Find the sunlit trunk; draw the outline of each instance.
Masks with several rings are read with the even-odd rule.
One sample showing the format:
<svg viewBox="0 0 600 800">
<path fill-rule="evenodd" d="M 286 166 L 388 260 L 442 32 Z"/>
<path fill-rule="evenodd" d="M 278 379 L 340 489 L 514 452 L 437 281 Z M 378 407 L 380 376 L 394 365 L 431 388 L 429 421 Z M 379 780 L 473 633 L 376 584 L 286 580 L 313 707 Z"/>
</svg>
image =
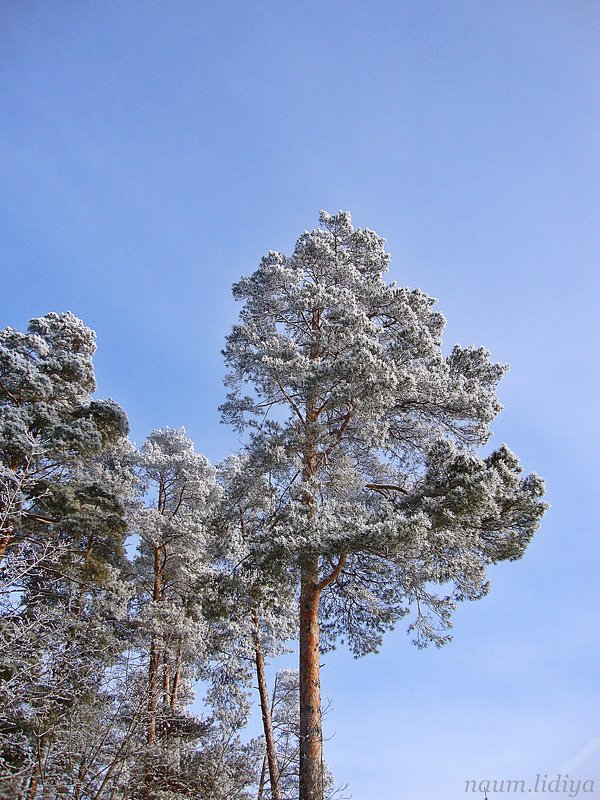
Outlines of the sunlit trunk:
<svg viewBox="0 0 600 800">
<path fill-rule="evenodd" d="M 300 656 L 299 667 L 300 695 L 300 800 L 323 800 L 323 748 L 320 683 L 319 615 L 318 558 L 315 556 L 305 561 L 302 566 L 300 606 L 300 629 L 299 634 Z"/>
<path fill-rule="evenodd" d="M 299 621 L 299 648 L 300 754 L 299 777 L 299 800 L 323 800 L 323 743 L 321 721 L 319 622 L 319 556 L 311 553 L 301 561 L 301 583 Z M 305 488 L 302 502 L 308 511 L 310 517 L 315 518 L 317 514 L 316 492 L 318 480 L 318 430 L 319 416 L 313 391 L 307 397 L 305 416 L 306 438 L 304 449 L 302 477 Z M 312 314 L 311 327 L 313 338 L 309 357 L 311 361 L 319 357 L 320 309 L 315 309 Z"/>
<path fill-rule="evenodd" d="M 253 612 L 255 660 L 262 718 L 266 747 L 266 753 L 270 780 L 272 800 L 280 800 L 281 796 L 280 791 L 279 771 L 272 724 L 271 710 L 265 673 L 264 656 L 260 631 L 258 614 Z"/>
</svg>

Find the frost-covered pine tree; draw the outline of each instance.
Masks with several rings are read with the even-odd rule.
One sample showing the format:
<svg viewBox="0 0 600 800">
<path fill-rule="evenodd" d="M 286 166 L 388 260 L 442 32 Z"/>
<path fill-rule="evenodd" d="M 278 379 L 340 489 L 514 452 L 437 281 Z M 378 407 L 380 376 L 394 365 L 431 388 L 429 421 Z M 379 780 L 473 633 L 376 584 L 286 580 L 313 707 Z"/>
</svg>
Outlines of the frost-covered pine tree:
<svg viewBox="0 0 600 800">
<path fill-rule="evenodd" d="M 89 721 L 102 685 L 104 670 L 110 667 L 120 648 L 115 622 L 122 599 L 122 545 L 126 529 L 124 503 L 131 489 L 126 468 L 117 468 L 126 449 L 127 421 L 123 411 L 113 402 L 93 399 L 95 384 L 92 359 L 95 350 L 94 333 L 72 314 L 52 314 L 31 321 L 26 334 L 7 328 L 0 335 L 0 783 L 30 800 L 42 789 L 50 793 L 57 785 L 73 783 L 72 765 L 77 759 L 70 731 L 84 718 Z"/>
<path fill-rule="evenodd" d="M 265 745 L 264 767 L 259 785 L 264 786 L 266 770 L 269 776 L 270 800 L 281 800 L 280 775 L 281 767 L 277 750 L 265 667 L 269 658 L 286 652 L 287 641 L 296 637 L 297 627 L 294 574 L 287 565 L 275 560 L 268 569 L 254 558 L 253 546 L 271 526 L 273 518 L 277 513 L 277 493 L 265 478 L 264 470 L 244 455 L 227 458 L 220 468 L 220 481 L 223 491 L 217 528 L 222 532 L 223 555 L 221 577 L 222 597 L 225 604 L 230 607 L 230 618 L 236 621 L 235 638 L 238 663 L 253 664 L 254 677 L 249 669 L 244 679 L 249 685 L 253 677 L 258 689 Z M 242 678 L 243 668 L 237 674 Z M 263 791 L 259 788 L 259 800 Z"/>
<path fill-rule="evenodd" d="M 218 575 L 221 544 L 215 537 L 211 525 L 220 494 L 215 470 L 206 457 L 197 452 L 184 430 L 167 428 L 152 432 L 138 454 L 139 475 L 147 491 L 147 504 L 135 510 L 131 529 L 139 538 L 139 555 L 134 565 L 137 587 L 135 626 L 138 631 L 136 649 L 144 655 L 145 676 L 142 682 L 145 698 L 144 735 L 136 765 L 132 770 L 128 796 L 164 800 L 197 791 L 208 800 L 245 797 L 244 787 L 253 780 L 253 749 L 241 745 L 236 730 L 245 722 L 246 700 L 243 689 L 238 687 L 228 648 L 231 642 L 231 625 L 219 612 Z M 213 718 L 204 720 L 188 712 L 197 679 L 203 679 L 209 685 L 208 698 Z"/>
<path fill-rule="evenodd" d="M 480 598 L 487 590 L 486 566 L 501 560 L 521 558 L 544 512 L 542 480 L 534 475 L 524 477 L 518 460 L 505 445 L 484 458 L 476 451 L 490 439 L 489 425 L 501 409 L 495 390 L 506 368 L 492 362 L 486 349 L 455 346 L 448 355 L 442 350 L 443 315 L 433 310 L 434 300 L 421 291 L 401 288 L 384 280 L 389 260 L 382 238 L 370 230 L 353 229 L 349 213 L 321 214 L 321 228 L 301 235 L 291 257 L 270 251 L 255 273 L 234 286 L 234 297 L 245 304 L 224 350 L 232 390 L 223 409 L 225 419 L 240 429 L 251 427 L 250 457 L 263 463 L 271 484 L 277 487 L 279 511 L 255 548 L 255 557 L 271 564 L 277 558 L 299 572 L 300 701 L 300 800 L 323 800 L 320 651 L 336 637 L 346 638 L 357 655 L 377 649 L 383 632 L 411 609 L 416 609 L 412 625 L 418 644 L 446 642 L 452 608 L 458 600 Z"/>
<path fill-rule="evenodd" d="M 202 580 L 210 577 L 206 529 L 207 507 L 216 488 L 214 469 L 205 457 L 197 453 L 184 431 L 167 428 L 152 432 L 141 449 L 138 458 L 140 477 L 148 494 L 148 504 L 137 509 L 132 518 L 132 530 L 139 538 L 139 556 L 135 564 L 138 592 L 136 625 L 139 630 L 138 649 L 145 654 L 147 672 L 144 691 L 146 698 L 143 795 L 151 799 L 174 778 L 174 772 L 180 767 L 181 741 L 178 731 L 189 702 L 194 665 L 204 657 L 203 648 L 207 635 L 202 609 L 204 593 L 199 590 Z M 190 719 L 187 726 L 194 727 L 194 721 Z"/>
<path fill-rule="evenodd" d="M 12 544 L 20 542 L 28 536 L 27 523 L 52 524 L 43 514 L 43 495 L 52 493 L 52 485 L 64 484 L 78 465 L 100 453 L 107 444 L 127 434 L 127 418 L 116 402 L 95 400 L 92 395 L 96 388 L 93 366 L 96 334 L 71 313 L 53 313 L 31 320 L 26 334 L 7 327 L 0 332 L 0 561 Z M 39 509 L 34 513 L 30 506 L 35 502 Z"/>
</svg>

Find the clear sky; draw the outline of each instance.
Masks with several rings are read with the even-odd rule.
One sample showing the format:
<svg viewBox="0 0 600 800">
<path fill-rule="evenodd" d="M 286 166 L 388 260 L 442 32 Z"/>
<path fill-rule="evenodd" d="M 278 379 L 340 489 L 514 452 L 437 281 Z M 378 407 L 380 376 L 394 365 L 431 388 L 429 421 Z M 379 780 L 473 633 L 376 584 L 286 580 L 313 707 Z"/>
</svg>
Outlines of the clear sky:
<svg viewBox="0 0 600 800">
<path fill-rule="evenodd" d="M 237 446 L 236 437 L 219 423 L 217 406 L 223 400 L 221 347 L 238 311 L 229 292 L 232 282 L 253 271 L 267 249 L 290 251 L 299 233 L 317 225 L 319 209 L 351 211 L 355 224 L 385 235 L 392 258 L 391 280 L 432 293 L 448 320 L 446 343 L 483 344 L 511 368 L 500 389 L 506 409 L 495 425 L 494 445 L 506 440 L 527 466 L 545 476 L 552 508 L 523 561 L 494 568 L 491 596 L 457 610 L 454 642 L 440 651 L 418 652 L 401 628 L 386 638 L 381 654 L 356 661 L 342 650 L 324 658 L 323 689 L 332 702 L 327 758 L 338 781 L 348 781 L 354 800 L 448 800 L 465 796 L 465 780 L 522 779 L 533 788 L 537 774 L 595 780 L 595 796 L 600 798 L 598 453 L 600 188 L 600 4 L 597 0 L 309 1 L 240 0 L 4 1 L 0 2 L 1 253 L 0 324 L 24 329 L 30 317 L 70 309 L 97 331 L 99 396 L 112 396 L 126 408 L 138 444 L 153 427 L 184 425 L 201 451 L 218 460 Z"/>
</svg>

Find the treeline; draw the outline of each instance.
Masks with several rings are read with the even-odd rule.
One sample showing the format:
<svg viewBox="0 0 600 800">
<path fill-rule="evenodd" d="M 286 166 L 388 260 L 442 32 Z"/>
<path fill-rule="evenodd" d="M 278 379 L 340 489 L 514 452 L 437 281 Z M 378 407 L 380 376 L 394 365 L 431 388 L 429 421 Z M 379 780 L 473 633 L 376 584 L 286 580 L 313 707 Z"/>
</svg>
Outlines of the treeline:
<svg viewBox="0 0 600 800">
<path fill-rule="evenodd" d="M 126 415 L 115 402 L 96 400 L 93 367 L 94 333 L 70 313 L 33 319 L 26 334 L 8 328 L 0 333 L 0 402 L 2 411 L 0 485 L 1 572 L 0 765 L 2 796 L 22 800 L 69 797 L 83 800 L 192 797 L 209 799 L 272 797 L 263 738 L 243 743 L 238 735 L 247 722 L 252 685 L 265 685 L 264 660 L 280 651 L 285 641 L 296 635 L 290 580 L 265 581 L 248 562 L 243 531 L 270 502 L 268 486 L 247 484 L 241 458 L 232 458 L 215 469 L 180 429 L 155 430 L 139 450 L 130 445 Z M 297 796 L 298 726 L 296 672 L 281 673 L 264 700 L 267 726 L 279 763 L 279 797 Z M 203 713 L 190 712 L 198 681 L 205 692 Z"/>
<path fill-rule="evenodd" d="M 223 352 L 229 369 L 223 419 L 246 436 L 242 451 L 214 467 L 179 429 L 154 430 L 138 451 L 128 442 L 126 414 L 113 402 L 94 399 L 94 334 L 71 314 L 51 314 L 32 321 L 26 334 L 8 328 L 0 333 L 0 637 L 0 786 L 9 800 L 174 800 L 179 797 L 200 800 L 321 800 L 336 791 L 324 760 L 320 677 L 321 655 L 341 640 L 358 656 L 378 650 L 384 633 L 404 618 L 417 646 L 447 643 L 456 602 L 481 598 L 489 591 L 488 565 L 521 558 L 544 513 L 544 483 L 535 473 L 524 477 L 518 458 L 504 445 L 482 457 L 477 450 L 489 440 L 491 423 L 501 409 L 495 390 L 507 367 L 492 362 L 485 348 L 454 346 L 447 355 L 441 346 L 445 321 L 428 295 L 384 282 L 389 260 L 382 238 L 370 230 L 353 229 L 349 215 L 321 213 L 321 228 L 302 234 L 291 257 L 270 251 L 254 274 L 235 285 L 234 296 L 244 305 Z M 264 663 L 297 638 L 300 669 L 278 675 L 274 687 L 267 686 Z M 264 734 L 249 742 L 239 737 L 247 721 L 252 687 L 257 686 Z M 203 713 L 191 713 L 195 687 L 202 690 Z"/>
</svg>

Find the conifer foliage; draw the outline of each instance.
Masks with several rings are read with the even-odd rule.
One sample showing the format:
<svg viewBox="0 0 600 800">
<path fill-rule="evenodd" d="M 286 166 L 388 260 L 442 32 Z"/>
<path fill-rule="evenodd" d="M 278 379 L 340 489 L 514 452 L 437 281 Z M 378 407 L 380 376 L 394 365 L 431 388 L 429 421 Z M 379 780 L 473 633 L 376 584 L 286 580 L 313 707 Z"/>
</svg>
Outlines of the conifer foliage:
<svg viewBox="0 0 600 800">
<path fill-rule="evenodd" d="M 447 642 L 452 609 L 458 600 L 480 598 L 487 590 L 486 566 L 497 561 L 521 557 L 543 514 L 543 482 L 535 474 L 524 478 L 517 458 L 504 446 L 483 459 L 476 451 L 490 436 L 489 425 L 501 409 L 495 389 L 506 368 L 492 362 L 486 349 L 455 346 L 447 356 L 442 349 L 443 316 L 433 308 L 435 301 L 421 291 L 404 289 L 383 280 L 389 261 L 382 238 L 370 230 L 353 229 L 349 213 L 321 214 L 321 228 L 301 235 L 291 257 L 270 251 L 254 274 L 234 285 L 234 296 L 243 303 L 239 321 L 228 338 L 225 353 L 231 390 L 222 415 L 239 430 L 250 429 L 249 459 L 262 464 L 279 492 L 278 511 L 268 535 L 255 545 L 258 559 L 280 559 L 299 574 L 300 800 L 322 800 L 324 792 L 319 654 L 338 637 L 345 638 L 356 655 L 378 649 L 383 632 L 412 610 L 411 629 L 418 645 Z"/>
<path fill-rule="evenodd" d="M 119 650 L 117 624 L 123 601 L 120 573 L 123 557 L 122 545 L 127 529 L 124 504 L 128 489 L 119 465 L 126 450 L 127 419 L 115 402 L 92 399 L 95 386 L 92 359 L 95 348 L 93 332 L 71 314 L 51 314 L 31 322 L 26 335 L 9 328 L 0 333 L 0 577 L 0 669 L 1 673 L 0 768 L 9 795 L 34 800 L 43 785 L 56 787 L 77 782 L 74 771 L 83 776 L 92 765 L 95 745 L 88 737 L 99 723 L 95 712 L 106 705 L 101 682 Z"/>
<path fill-rule="evenodd" d="M 242 450 L 214 467 L 180 428 L 154 430 L 138 450 L 129 440 L 127 416 L 115 401 L 97 399 L 93 363 L 96 335 L 71 313 L 52 313 L 31 321 L 25 334 L 8 327 L 0 332 L 0 797 L 9 800 L 330 800 L 341 795 L 324 761 L 320 673 L 322 654 L 342 640 L 356 656 L 377 651 L 386 632 L 404 618 L 416 646 L 447 643 L 456 603 L 480 598 L 489 590 L 488 565 L 522 557 L 544 511 L 542 479 L 524 474 L 518 459 L 505 445 L 481 453 L 501 406 L 495 390 L 507 367 L 494 363 L 485 348 L 442 347 L 443 319 L 430 296 L 385 281 L 389 260 L 382 238 L 372 231 L 353 228 L 349 213 L 322 214 L 319 229 L 301 235 L 291 256 L 269 251 L 256 272 L 233 287 L 243 309 L 225 347 L 229 390 L 223 419 L 248 436 Z M 298 641 L 299 670 L 283 670 L 268 687 L 269 663 Z M 252 740 L 245 731 L 253 698 L 260 704 L 262 734 Z"/>
<path fill-rule="evenodd" d="M 127 417 L 115 402 L 94 399 L 94 333 L 69 312 L 32 320 L 26 335 L 8 328 L 0 333 L 0 794 L 6 800 L 35 800 L 46 797 L 86 800 L 173 800 L 184 797 L 208 800 L 249 800 L 261 757 L 259 742 L 242 743 L 237 732 L 246 720 L 248 705 L 244 690 L 228 692 L 215 689 L 204 713 L 195 716 L 188 711 L 199 678 L 218 684 L 227 671 L 220 662 L 223 640 L 234 640 L 235 625 L 220 619 L 215 601 L 223 542 L 211 536 L 211 524 L 220 496 L 215 470 L 181 430 L 155 430 L 138 452 L 127 440 Z"/>
</svg>

